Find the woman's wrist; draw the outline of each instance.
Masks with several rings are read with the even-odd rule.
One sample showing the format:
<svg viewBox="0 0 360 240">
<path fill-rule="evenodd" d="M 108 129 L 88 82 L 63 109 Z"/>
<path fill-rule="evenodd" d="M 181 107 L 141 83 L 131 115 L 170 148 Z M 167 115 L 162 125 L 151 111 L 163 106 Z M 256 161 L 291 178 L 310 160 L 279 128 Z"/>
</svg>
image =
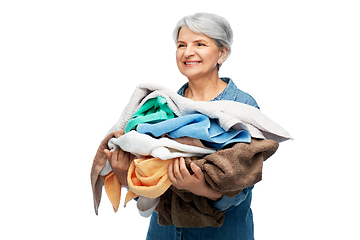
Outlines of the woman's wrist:
<svg viewBox="0 0 360 240">
<path fill-rule="evenodd" d="M 223 197 L 223 193 L 222 195 L 221 193 L 214 190 L 212 191 L 214 191 L 208 198 L 214 201 L 218 201 Z"/>
<path fill-rule="evenodd" d="M 220 200 L 223 196 L 221 193 L 215 190 L 208 185 L 205 189 L 204 187 L 203 190 L 199 195 L 210 199 L 211 200 L 216 201 Z"/>
</svg>

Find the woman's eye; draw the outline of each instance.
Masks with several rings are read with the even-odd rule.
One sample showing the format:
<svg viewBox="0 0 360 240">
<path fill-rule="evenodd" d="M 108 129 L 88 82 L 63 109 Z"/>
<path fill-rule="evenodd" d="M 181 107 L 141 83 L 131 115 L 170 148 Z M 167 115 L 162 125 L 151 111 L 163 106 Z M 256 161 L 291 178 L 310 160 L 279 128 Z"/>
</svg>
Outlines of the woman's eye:
<svg viewBox="0 0 360 240">
<path fill-rule="evenodd" d="M 185 46 L 185 44 L 178 44 L 178 48 L 186 47 Z"/>
<path fill-rule="evenodd" d="M 199 43 L 198 42 L 198 46 L 201 46 L 199 47 L 204 46 L 205 46 L 205 44 Z"/>
</svg>

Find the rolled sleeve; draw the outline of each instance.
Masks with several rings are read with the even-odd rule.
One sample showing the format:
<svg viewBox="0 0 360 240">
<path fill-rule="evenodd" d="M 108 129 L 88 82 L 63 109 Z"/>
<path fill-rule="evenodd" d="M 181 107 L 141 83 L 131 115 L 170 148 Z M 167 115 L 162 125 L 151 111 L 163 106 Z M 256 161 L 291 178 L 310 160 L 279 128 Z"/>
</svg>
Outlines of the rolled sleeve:
<svg viewBox="0 0 360 240">
<path fill-rule="evenodd" d="M 251 192 L 254 186 L 252 186 L 242 190 L 239 194 L 233 197 L 228 197 L 224 196 L 218 201 L 213 202 L 214 206 L 220 210 L 221 211 L 227 210 L 228 209 L 233 206 L 237 206 L 241 204 L 248 196 Z"/>
</svg>

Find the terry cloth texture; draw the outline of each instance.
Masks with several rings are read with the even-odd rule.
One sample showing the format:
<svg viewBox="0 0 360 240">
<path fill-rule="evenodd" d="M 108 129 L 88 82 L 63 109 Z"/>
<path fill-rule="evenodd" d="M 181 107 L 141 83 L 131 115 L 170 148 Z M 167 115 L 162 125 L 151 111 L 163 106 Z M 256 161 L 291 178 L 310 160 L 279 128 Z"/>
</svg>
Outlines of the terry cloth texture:
<svg viewBox="0 0 360 240">
<path fill-rule="evenodd" d="M 279 144 L 273 140 L 262 140 L 252 139 L 251 143 L 237 143 L 230 148 L 222 149 L 201 159 L 191 158 L 185 158 L 187 166 L 190 172 L 191 171 L 189 166 L 192 161 L 201 168 L 207 181 L 211 187 L 229 197 L 235 196 L 245 188 L 250 187 L 261 180 L 263 162 L 276 152 Z M 225 215 L 225 211 L 218 210 L 207 198 L 195 195 L 190 192 L 177 189 L 171 186 L 160 198 L 160 202 L 158 206 L 158 220 L 160 225 L 167 226 L 174 224 L 177 227 L 187 228 L 188 227 L 197 227 L 197 228 L 210 226 L 215 227 L 220 227 L 224 221 Z"/>
<path fill-rule="evenodd" d="M 194 101 L 181 96 L 174 92 L 164 87 L 151 83 L 146 84 L 141 84 L 137 86 L 129 102 L 122 113 L 117 123 L 110 129 L 109 133 L 119 130 L 124 129 L 128 121 L 132 119 L 133 115 L 147 100 L 161 96 L 165 98 L 170 109 L 177 117 L 197 113 L 203 114 L 217 121 L 220 127 L 227 131 L 231 128 L 235 130 L 247 130 L 252 138 L 267 139 L 271 139 L 280 142 L 290 139 L 292 139 L 288 132 L 269 118 L 258 109 L 254 107 L 238 102 L 224 100 L 207 102 L 198 101 Z"/>
<path fill-rule="evenodd" d="M 153 124 L 145 123 L 147 124 L 139 124 L 136 131 L 140 133 L 149 134 L 158 137 L 164 134 L 168 134 L 172 138 L 178 138 L 186 136 L 206 141 L 206 145 L 215 149 L 218 150 L 231 143 L 240 142 L 245 142 L 249 143 L 251 140 L 251 136 L 247 131 L 243 130 L 235 130 L 231 129 L 228 131 L 226 131 L 219 126 L 215 121 L 206 116 L 202 114 L 191 114 L 189 115 L 183 116 L 171 119 L 157 123 Z"/>
<path fill-rule="evenodd" d="M 93 162 L 93 167 L 91 171 L 91 175 L 94 203 L 95 211 L 98 215 L 98 209 L 101 199 L 102 188 L 105 183 L 105 190 L 109 199 L 113 206 L 115 213 L 119 207 L 121 192 L 121 187 L 116 176 L 113 172 L 105 154 L 104 149 L 112 151 L 119 147 L 123 151 L 133 153 L 135 159 L 135 154 L 140 157 L 153 155 L 156 158 L 149 158 L 145 161 L 142 159 L 137 159 L 133 161 L 129 169 L 128 181 L 130 191 L 126 194 L 125 205 L 130 200 L 140 195 L 150 198 L 157 197 L 159 192 L 163 193 L 168 189 L 170 181 L 168 180 L 166 171 L 167 167 L 170 162 L 163 160 L 171 159 L 175 157 L 198 156 L 203 156 L 207 154 L 214 153 L 215 149 L 206 148 L 199 139 L 195 139 L 188 137 L 184 137 L 173 140 L 165 136 L 159 139 L 156 139 L 144 134 L 139 133 L 135 131 L 131 131 L 125 135 L 123 130 L 109 134 L 102 142 L 99 147 Z M 157 179 L 158 183 L 151 185 L 149 182 L 150 179 Z M 136 173 L 137 178 L 130 174 Z M 146 188 L 141 186 L 147 184 Z M 144 204 L 148 199 L 143 200 Z M 130 181 L 129 176 L 132 176 Z"/>
<path fill-rule="evenodd" d="M 159 158 L 146 157 L 142 159 L 135 159 L 131 164 L 128 173 L 127 177 L 129 190 L 126 196 L 125 201 L 125 207 L 127 202 L 136 197 L 140 196 L 140 202 L 139 199 L 137 205 L 139 211 L 141 215 L 147 217 L 151 215 L 159 201 L 155 201 L 152 199 L 160 197 L 172 184 L 168 178 L 167 171 L 168 165 L 173 163 L 173 159 L 163 160 Z M 188 137 L 182 137 L 175 140 L 184 144 L 199 147 L 204 147 L 200 140 Z"/>
<path fill-rule="evenodd" d="M 126 133 L 130 131 L 131 130 L 135 129 L 138 124 L 141 123 L 149 122 L 154 123 L 165 120 L 169 119 L 174 118 L 174 115 L 170 108 L 168 107 L 166 99 L 160 96 L 155 98 L 149 99 L 135 112 L 132 118 L 127 124 L 125 128 Z"/>
<path fill-rule="evenodd" d="M 215 152 L 215 150 L 193 146 L 188 145 L 180 143 L 174 140 L 168 138 L 164 138 L 156 139 L 148 135 L 137 132 L 133 130 L 118 138 L 113 138 L 109 140 L 108 144 L 110 149 L 114 149 L 118 147 L 139 157 L 144 156 L 151 156 L 165 160 L 178 157 L 184 157 L 201 156 Z"/>
<path fill-rule="evenodd" d="M 149 198 L 156 198 L 160 196 L 170 187 L 171 183 L 168 178 L 167 171 L 168 165 L 173 163 L 173 159 L 163 160 L 159 158 L 152 158 L 148 158 L 140 159 L 135 159 L 130 165 L 127 178 L 130 191 L 137 195 L 142 196 Z"/>
<path fill-rule="evenodd" d="M 291 138 L 291 136 L 282 128 L 263 114 L 256 108 L 241 103 L 230 101 L 198 102 L 185 98 L 163 87 L 153 84 L 141 84 L 136 88 L 130 101 L 124 110 L 118 122 L 110 131 L 111 132 L 122 130 L 121 134 L 117 133 L 116 139 L 108 140 L 115 136 L 112 132 L 101 144 L 95 157 L 91 174 L 91 178 L 94 197 L 95 212 L 97 214 L 101 196 L 102 183 L 99 177 L 100 171 L 107 161 L 103 151 L 106 143 L 120 146 L 122 152 L 127 146 L 134 148 L 130 145 L 137 145 L 133 151 L 139 156 L 145 155 L 150 153 L 158 157 L 158 153 L 167 154 L 176 152 L 189 153 L 188 150 L 173 148 L 173 145 L 167 147 L 163 144 L 158 149 L 156 144 L 150 144 L 156 147 L 148 149 L 149 141 L 142 142 L 135 140 L 131 142 L 127 141 L 117 144 L 116 140 L 120 138 L 124 134 L 123 130 L 127 124 L 133 117 L 134 113 L 150 100 L 158 98 L 159 96 L 166 99 L 166 103 L 169 108 L 175 115 L 179 117 L 197 113 L 205 115 L 216 122 L 222 128 L 226 131 L 240 130 L 245 130 L 254 138 L 264 139 L 268 138 L 280 142 Z M 222 157 L 221 152 L 233 148 L 239 144 L 246 144 L 250 145 L 254 142 L 249 143 L 237 143 L 231 147 L 230 145 L 223 149 L 206 153 L 202 152 L 202 156 L 208 154 L 207 156 L 193 161 L 200 166 L 205 175 L 205 179 L 213 188 L 218 189 L 226 196 L 234 196 L 237 192 L 241 192 L 242 186 L 253 186 L 248 183 L 257 182 L 261 177 L 262 157 L 268 155 L 265 153 L 260 153 L 254 156 L 252 160 L 246 161 L 243 159 L 244 166 L 237 166 L 235 162 L 230 162 L 234 157 L 240 161 L 239 157 L 240 153 L 234 155 L 228 161 L 229 165 L 224 164 L 220 162 L 218 167 L 215 162 L 223 157 L 223 161 L 229 153 Z M 219 223 L 218 218 L 215 222 L 212 220 L 204 220 L 204 216 L 218 216 L 215 214 L 207 214 L 206 211 L 219 211 L 215 209 L 199 211 L 195 207 L 195 211 L 204 212 L 203 216 L 197 216 L 201 223 L 193 227 L 214 226 Z M 178 212 L 171 210 L 171 221 L 179 226 L 187 226 L 191 221 L 185 223 L 180 220 L 173 220 L 178 218 Z M 247 178 L 247 182 L 237 178 L 241 173 L 226 175 L 225 171 L 235 170 L 248 171 L 248 174 L 242 174 Z M 126 197 L 127 200 L 137 195 L 131 191 Z M 162 159 L 172 159 L 174 155 L 162 156 Z M 238 184 L 235 188 L 231 186 L 226 189 L 227 184 L 233 185 L 233 181 Z M 110 167 L 101 174 L 105 175 L 112 171 Z M 143 134 L 152 139 L 163 141 L 163 138 L 159 139 Z M 134 130 L 126 134 L 139 135 Z M 203 162 L 215 166 L 207 168 Z M 209 151 L 209 149 L 197 147 L 203 151 Z M 212 154 L 221 154 L 212 159 Z M 211 176 L 215 171 L 219 176 Z M 162 195 L 166 197 L 169 190 Z M 254 170 L 260 168 L 260 173 Z M 163 212 L 166 220 L 167 213 Z M 195 205 L 186 201 L 186 204 Z M 170 221 L 165 220 L 165 225 Z M 173 203 L 176 210 L 176 203 Z M 220 181 L 225 181 L 222 185 Z M 179 194 L 179 199 L 183 199 Z M 180 204 L 182 200 L 177 200 Z M 159 220 L 161 214 L 159 210 Z M 143 152 L 145 148 L 147 153 Z M 235 166 L 229 166 L 235 163 Z M 202 203 L 201 206 L 207 206 Z"/>
</svg>

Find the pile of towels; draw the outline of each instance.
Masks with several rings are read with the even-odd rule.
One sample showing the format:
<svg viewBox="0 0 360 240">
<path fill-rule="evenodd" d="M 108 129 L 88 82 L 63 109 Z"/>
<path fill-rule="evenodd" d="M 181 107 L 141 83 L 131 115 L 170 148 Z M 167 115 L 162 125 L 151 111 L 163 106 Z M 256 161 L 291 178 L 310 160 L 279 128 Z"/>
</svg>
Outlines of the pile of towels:
<svg viewBox="0 0 360 240">
<path fill-rule="evenodd" d="M 119 148 L 123 151 L 131 153 L 133 160 L 128 171 L 127 178 L 129 190 L 125 198 L 125 204 L 133 198 L 138 198 L 137 204 L 140 214 L 147 217 L 156 209 L 159 217 L 158 221 L 162 225 L 169 225 L 173 224 L 178 227 L 192 227 L 221 226 L 225 217 L 225 212 L 217 210 L 206 198 L 172 187 L 167 175 L 167 166 L 172 163 L 174 158 L 183 157 L 191 173 L 190 163 L 192 162 L 199 166 L 204 173 L 205 179 L 210 186 L 224 195 L 230 197 L 237 195 L 245 188 L 249 187 L 261 180 L 262 166 L 263 162 L 276 152 L 279 143 L 292 138 L 284 129 L 267 117 L 256 108 L 241 103 L 230 101 L 199 102 L 185 98 L 170 90 L 155 84 L 141 84 L 135 90 L 128 104 L 125 108 L 120 118 L 101 143 L 94 159 L 91 174 L 95 213 L 98 214 L 103 184 L 115 211 L 119 208 L 121 192 L 121 186 L 107 161 L 104 149 L 114 150 Z"/>
</svg>

